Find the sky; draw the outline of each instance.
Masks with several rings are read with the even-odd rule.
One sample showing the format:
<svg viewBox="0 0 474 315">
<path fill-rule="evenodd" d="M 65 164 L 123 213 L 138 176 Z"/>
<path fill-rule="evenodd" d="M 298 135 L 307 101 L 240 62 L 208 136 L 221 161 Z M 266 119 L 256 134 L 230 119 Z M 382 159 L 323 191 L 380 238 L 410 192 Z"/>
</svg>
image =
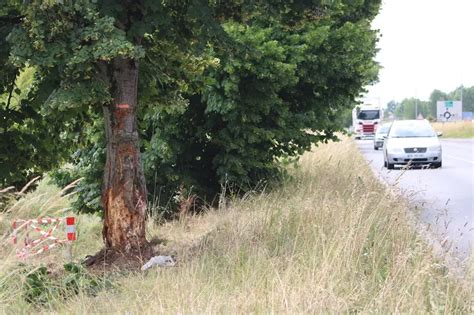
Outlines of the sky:
<svg viewBox="0 0 474 315">
<path fill-rule="evenodd" d="M 379 82 L 368 88 L 369 92 L 364 99 L 368 102 L 384 106 L 391 100 L 399 101 L 409 97 L 416 97 L 422 100 L 427 100 L 434 89 L 450 92 L 460 85 L 469 86 L 474 86 L 474 0 L 383 0 L 382 9 L 372 24 L 374 29 L 379 29 L 381 36 L 378 45 L 379 51 L 376 59 L 383 68 L 379 71 Z"/>
</svg>

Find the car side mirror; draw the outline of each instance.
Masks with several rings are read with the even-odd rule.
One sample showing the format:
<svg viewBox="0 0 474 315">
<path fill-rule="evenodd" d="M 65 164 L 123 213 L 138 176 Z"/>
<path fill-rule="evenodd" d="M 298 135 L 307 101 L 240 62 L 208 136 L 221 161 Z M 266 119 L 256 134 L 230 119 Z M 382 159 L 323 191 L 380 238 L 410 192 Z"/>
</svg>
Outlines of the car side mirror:
<svg viewBox="0 0 474 315">
<path fill-rule="evenodd" d="M 383 135 L 383 139 L 387 139 L 387 135 Z"/>
<path fill-rule="evenodd" d="M 443 132 L 439 131 L 437 133 L 438 138 L 439 136 L 440 138 L 443 134 Z"/>
</svg>

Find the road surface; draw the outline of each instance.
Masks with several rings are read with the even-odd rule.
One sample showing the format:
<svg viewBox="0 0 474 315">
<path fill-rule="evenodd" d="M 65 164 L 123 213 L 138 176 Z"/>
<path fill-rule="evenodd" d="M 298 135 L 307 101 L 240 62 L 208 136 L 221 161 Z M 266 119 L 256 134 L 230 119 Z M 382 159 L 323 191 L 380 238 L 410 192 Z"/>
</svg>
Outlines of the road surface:
<svg viewBox="0 0 474 315">
<path fill-rule="evenodd" d="M 383 167 L 383 154 L 381 149 L 377 151 L 373 149 L 373 140 L 363 140 L 357 141 L 360 150 L 368 161 L 378 177 L 397 188 L 420 209 L 419 218 L 430 229 L 432 234 L 445 249 L 451 250 L 459 259 L 464 260 L 470 256 L 474 245 L 474 139 L 443 139 L 441 143 L 443 152 L 443 167 L 439 169 L 402 169 L 388 170 Z"/>
</svg>

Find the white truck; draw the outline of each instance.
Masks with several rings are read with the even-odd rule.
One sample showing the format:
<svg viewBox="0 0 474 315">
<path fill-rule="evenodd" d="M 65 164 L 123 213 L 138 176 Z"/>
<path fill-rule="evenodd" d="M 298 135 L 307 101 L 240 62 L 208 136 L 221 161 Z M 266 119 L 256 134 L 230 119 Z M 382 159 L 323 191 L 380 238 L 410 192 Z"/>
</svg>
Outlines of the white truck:
<svg viewBox="0 0 474 315">
<path fill-rule="evenodd" d="M 352 131 L 354 134 L 356 139 L 372 139 L 375 135 L 377 129 L 380 125 L 383 119 L 383 109 L 379 106 L 372 105 L 368 104 L 358 105 L 353 109 L 352 114 Z"/>
</svg>

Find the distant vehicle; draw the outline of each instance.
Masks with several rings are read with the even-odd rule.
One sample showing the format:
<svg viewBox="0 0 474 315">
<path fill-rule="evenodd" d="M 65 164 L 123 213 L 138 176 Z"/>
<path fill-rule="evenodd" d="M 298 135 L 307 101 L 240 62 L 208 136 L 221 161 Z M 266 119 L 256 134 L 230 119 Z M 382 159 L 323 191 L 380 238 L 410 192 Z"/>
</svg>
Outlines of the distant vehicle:
<svg viewBox="0 0 474 315">
<path fill-rule="evenodd" d="M 383 118 L 383 109 L 378 106 L 370 105 L 359 105 L 354 108 L 352 112 L 352 123 L 353 121 L 352 130 L 355 135 L 355 139 L 372 139 L 375 135 L 375 133 Z"/>
<path fill-rule="evenodd" d="M 391 121 L 390 123 L 386 123 L 381 125 L 377 130 L 374 139 L 374 149 L 377 150 L 383 147 L 384 140 L 386 137 L 392 124 Z"/>
<path fill-rule="evenodd" d="M 441 132 L 437 134 L 427 120 L 405 120 L 403 121 L 397 121 L 393 122 L 383 146 L 384 158 L 384 166 L 390 169 L 394 169 L 395 165 L 404 165 L 408 164 L 415 165 L 428 165 L 437 168 L 442 167 L 442 148 L 438 136 L 442 136 Z"/>
</svg>

